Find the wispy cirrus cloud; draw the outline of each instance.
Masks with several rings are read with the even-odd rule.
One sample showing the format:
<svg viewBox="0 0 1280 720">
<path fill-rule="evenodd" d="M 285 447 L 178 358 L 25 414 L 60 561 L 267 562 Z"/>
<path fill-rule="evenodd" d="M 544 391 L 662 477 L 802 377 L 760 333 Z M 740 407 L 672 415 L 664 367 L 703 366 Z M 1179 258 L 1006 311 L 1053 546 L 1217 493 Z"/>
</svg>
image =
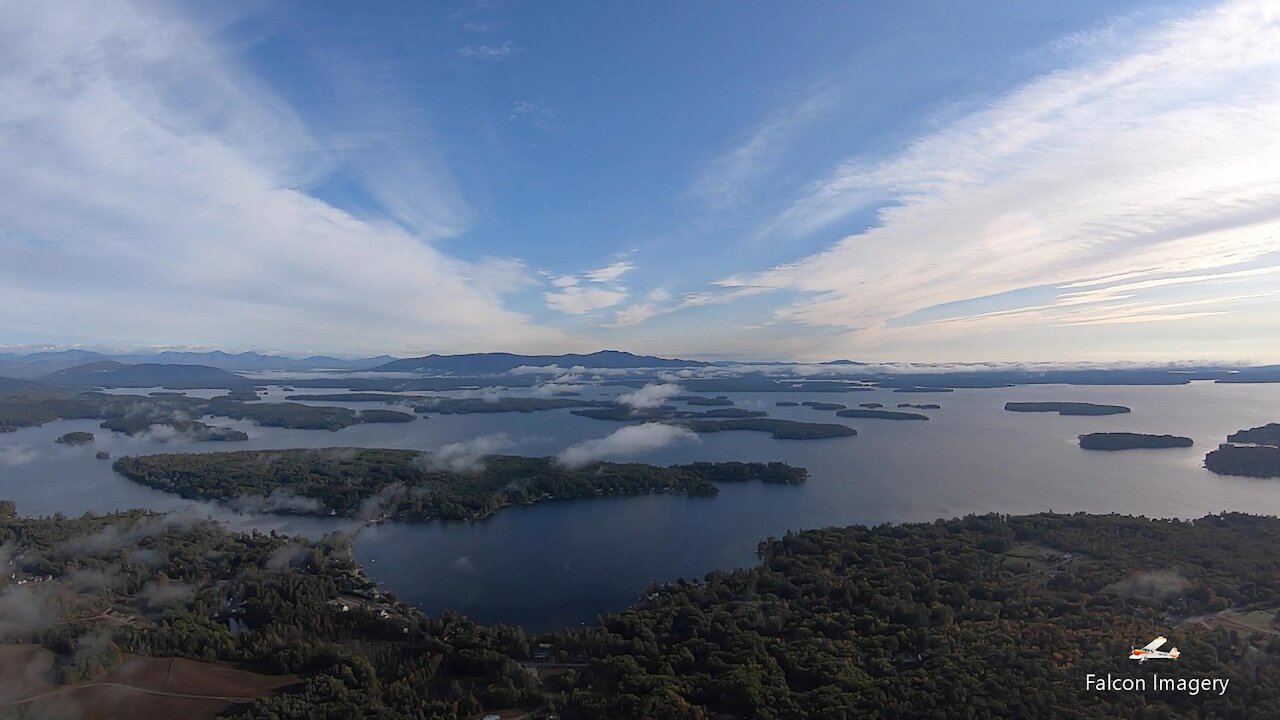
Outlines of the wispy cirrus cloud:
<svg viewBox="0 0 1280 720">
<path fill-rule="evenodd" d="M 890 321 L 924 309 L 1037 287 L 1063 288 L 1049 305 L 1081 304 L 1081 297 L 1066 288 L 1099 286 L 1092 298 L 1099 302 L 1179 284 L 1188 286 L 1216 279 L 1241 280 L 1271 272 L 1280 239 L 1280 125 L 1280 12 L 1273 3 L 1238 0 L 1134 32 L 1104 53 L 1092 47 L 1090 61 L 1041 76 L 981 109 L 913 142 L 900 153 L 882 161 L 848 158 L 771 222 L 771 232 L 782 238 L 808 235 L 831 228 L 868 207 L 881 207 L 878 226 L 843 239 L 823 252 L 772 269 L 723 279 L 721 287 L 794 291 L 801 297 L 778 310 L 778 319 L 809 325 L 895 333 Z M 1034 312 L 1007 316 L 1035 325 L 1046 318 Z M 1148 322 L 1177 319 L 1176 314 L 1148 313 Z M 1196 316 L 1229 310 L 1207 304 Z M 841 341 L 856 348 L 856 332 Z M 1237 269 L 1253 275 L 1222 276 Z"/>
<path fill-rule="evenodd" d="M 774 113 L 753 129 L 736 145 L 708 163 L 690 187 L 689 193 L 714 209 L 721 210 L 729 209 L 744 202 L 758 183 L 776 167 L 794 136 L 810 123 L 832 108 L 837 94 L 833 88 L 824 86 L 811 93 L 800 102 Z"/>
<path fill-rule="evenodd" d="M 288 103 L 234 60 L 236 54 L 218 45 L 216 31 L 167 8 L 141 3 L 110 1 L 66 5 L 4 4 L 0 26 L 0 90 L 6 97 L 0 116 L 0 256 L 0 302 L 25 311 L 0 323 L 3 333 L 40 334 L 53 328 L 64 337 L 122 342 L 302 348 L 321 346 L 338 351 L 421 347 L 429 339 L 433 347 L 476 349 L 476 338 L 501 338 L 500 345 L 551 348 L 565 338 L 560 332 L 535 325 L 468 281 L 476 269 L 424 242 L 466 227 L 437 183 L 419 183 L 417 171 L 363 176 L 393 210 L 399 198 L 416 197 L 404 217 L 356 217 L 305 190 L 332 171 L 343 150 L 297 116 Z"/>
</svg>

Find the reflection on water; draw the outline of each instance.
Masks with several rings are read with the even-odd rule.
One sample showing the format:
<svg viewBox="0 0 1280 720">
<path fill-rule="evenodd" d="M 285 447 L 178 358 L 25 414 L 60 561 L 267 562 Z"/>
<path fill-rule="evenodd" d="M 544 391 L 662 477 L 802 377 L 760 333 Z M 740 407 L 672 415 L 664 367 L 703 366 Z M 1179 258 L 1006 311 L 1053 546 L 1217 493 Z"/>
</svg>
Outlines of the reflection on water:
<svg viewBox="0 0 1280 720">
<path fill-rule="evenodd" d="M 921 520 L 980 512 L 1090 511 L 1190 517 L 1228 509 L 1280 515 L 1280 482 L 1216 476 L 1201 468 L 1203 455 L 1234 430 L 1280 420 L 1280 385 L 1196 385 L 1173 387 L 1030 386 L 921 396 L 878 391 L 840 398 L 827 395 L 731 394 L 740 406 L 768 410 L 774 417 L 847 423 L 860 429 L 857 437 L 817 441 L 776 441 L 756 432 L 703 435 L 700 443 L 657 451 L 638 459 L 661 464 L 699 460 L 781 460 L 809 467 L 813 478 L 800 488 L 747 484 L 724 487 L 716 498 L 640 497 L 554 503 L 502 512 L 486 522 L 471 524 L 387 524 L 364 529 L 356 545 L 357 555 L 384 586 L 431 613 L 452 607 L 484 622 L 506 621 L 541 629 L 590 621 L 601 611 L 622 607 L 643 593 L 648 581 L 700 576 L 713 569 L 751 564 L 758 540 L 787 530 L 856 523 Z M 128 438 L 97 429 L 97 421 L 65 421 L 0 436 L 0 497 L 15 499 L 27 514 L 147 507 L 165 510 L 192 504 L 114 476 L 108 462 L 93 459 L 97 449 L 118 455 L 154 452 L 337 446 L 429 449 L 499 431 L 514 439 L 517 454 L 551 455 L 578 441 L 605 436 L 619 426 L 558 412 L 524 414 L 436 416 L 404 425 L 359 425 L 335 432 L 285 430 L 222 422 L 250 433 L 249 443 L 166 444 L 153 437 Z M 938 402 L 928 423 L 837 419 L 833 413 L 773 404 L 781 399 L 858 402 Z M 1076 435 L 1096 430 L 1184 434 L 1196 440 L 1193 448 L 1110 453 L 1079 450 Z M 1007 400 L 1063 400 L 1125 404 L 1134 409 L 1129 415 L 1087 417 L 1007 413 L 1001 408 Z M 196 509 L 236 525 L 315 535 L 350 525 L 332 520 L 232 515 L 205 504 Z M 53 439 L 74 429 L 97 434 L 97 444 L 78 448 L 54 446 Z M 270 400 L 282 397 L 280 387 L 271 387 Z"/>
</svg>

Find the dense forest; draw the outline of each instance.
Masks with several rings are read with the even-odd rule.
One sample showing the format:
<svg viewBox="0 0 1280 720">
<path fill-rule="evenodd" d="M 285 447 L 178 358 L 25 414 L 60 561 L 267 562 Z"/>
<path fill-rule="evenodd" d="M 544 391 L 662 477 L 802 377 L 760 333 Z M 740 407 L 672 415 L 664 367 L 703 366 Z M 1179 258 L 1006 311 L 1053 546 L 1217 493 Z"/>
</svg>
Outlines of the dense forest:
<svg viewBox="0 0 1280 720">
<path fill-rule="evenodd" d="M 1252 631 L 1233 619 L 1233 608 L 1269 618 L 1280 604 L 1280 585 L 1272 552 L 1280 541 L 1280 520 L 1232 513 L 1189 522 L 1088 515 L 987 516 L 894 526 L 836 528 L 793 533 L 762 543 L 757 567 L 653 586 L 644 601 L 583 628 L 529 638 L 517 628 L 478 626 L 452 614 L 430 619 L 373 587 L 352 563 L 341 536 L 314 543 L 271 535 L 231 533 L 209 522 L 140 513 L 36 520 L 17 518 L 11 505 L 0 506 L 0 542 L 15 577 L 44 580 L 19 586 L 6 576 L 0 580 L 1 640 L 37 641 L 58 651 L 63 682 L 85 681 L 108 669 L 121 652 L 231 661 L 258 672 L 300 674 L 300 683 L 234 712 L 247 720 L 330 718 L 456 718 L 509 709 L 582 720 L 610 718 L 984 718 L 1235 718 L 1280 716 L 1280 641 L 1267 625 Z M 1229 678 L 1226 694 L 1091 692 L 1084 687 L 1084 674 L 1143 675 L 1126 658 L 1128 647 L 1159 634 L 1167 635 L 1182 649 L 1182 659 L 1157 669 L 1163 676 Z M 19 605 L 42 612 L 13 613 Z"/>
<path fill-rule="evenodd" d="M 480 519 L 510 505 L 524 505 L 548 500 L 651 493 L 672 493 L 696 496 L 717 495 L 716 483 L 748 480 L 795 484 L 807 479 L 806 470 L 778 463 L 696 463 L 666 467 L 629 463 L 597 463 L 581 468 L 566 467 L 549 458 L 502 456 L 457 459 L 406 450 L 335 448 L 320 450 L 278 450 L 196 454 L 183 452 L 116 459 L 113 468 L 138 483 L 188 498 L 233 503 L 249 496 L 271 500 L 271 506 L 282 512 L 421 521 L 433 519 Z"/>
<path fill-rule="evenodd" d="M 1185 522 L 1088 515 L 986 516 L 911 525 L 831 529 L 794 533 L 762 544 L 759 567 L 661 587 L 647 602 L 603 619 L 595 628 L 556 637 L 560 648 L 592 657 L 590 668 L 557 677 L 551 688 L 564 694 L 565 718 L 778 718 L 1171 718 L 1280 717 L 1280 641 L 1269 627 L 1255 633 L 1215 620 L 1230 608 L 1264 609 L 1269 618 L 1280 604 L 1274 549 L 1280 541 L 1280 520 L 1232 514 Z M 1222 696 L 1157 693 L 1093 693 L 1085 690 L 1084 673 L 1135 675 L 1127 648 L 1163 633 L 1183 650 L 1179 663 L 1158 668 L 1162 676 L 1230 678 L 1230 691 Z"/>
</svg>

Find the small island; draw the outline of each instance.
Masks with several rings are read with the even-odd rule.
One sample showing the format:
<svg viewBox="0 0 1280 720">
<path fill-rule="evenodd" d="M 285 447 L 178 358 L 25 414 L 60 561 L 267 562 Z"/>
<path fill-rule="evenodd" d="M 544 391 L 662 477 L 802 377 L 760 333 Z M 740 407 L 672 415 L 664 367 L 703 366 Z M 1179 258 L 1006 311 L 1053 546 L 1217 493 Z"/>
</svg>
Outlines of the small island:
<svg viewBox="0 0 1280 720">
<path fill-rule="evenodd" d="M 1084 402 L 1007 402 L 1003 408 L 1007 411 L 1015 412 L 1044 413 L 1054 412 L 1066 416 L 1098 416 L 1131 413 L 1131 409 L 1127 407 L 1118 405 L 1097 404 Z"/>
<path fill-rule="evenodd" d="M 489 456 L 478 462 L 474 472 L 462 472 L 435 466 L 431 454 L 411 450 L 334 448 L 319 450 L 280 450 L 193 454 L 179 453 L 120 458 L 112 469 L 134 482 L 185 498 L 233 504 L 246 498 L 275 499 L 282 493 L 300 502 L 277 503 L 273 512 L 413 521 L 483 519 L 503 508 L 552 500 L 657 493 L 710 496 L 718 493 L 717 483 L 740 481 L 797 484 L 808 478 L 806 469 L 779 463 L 696 463 L 666 467 L 629 463 L 595 463 L 582 468 L 568 468 L 547 457 Z"/>
<path fill-rule="evenodd" d="M 693 406 L 730 406 L 735 403 L 726 396 L 722 395 L 711 397 L 691 395 L 683 395 L 670 398 L 674 401 L 681 401 Z"/>
<path fill-rule="evenodd" d="M 800 405 L 800 403 L 793 401 L 777 401 L 774 406 L 781 407 L 796 407 Z"/>
<path fill-rule="evenodd" d="M 94 434 L 90 432 L 79 431 L 75 431 L 64 434 L 55 440 L 56 443 L 74 446 L 92 444 L 95 440 Z"/>
<path fill-rule="evenodd" d="M 912 408 L 925 410 L 932 409 L 939 409 L 942 407 L 938 404 L 932 403 L 917 404 L 909 403 L 900 403 L 896 406 L 899 408 Z"/>
<path fill-rule="evenodd" d="M 828 411 L 841 410 L 847 407 L 845 404 L 815 401 L 807 401 L 799 404 L 815 410 Z"/>
<path fill-rule="evenodd" d="M 1081 449 L 1111 451 L 1133 449 L 1156 449 L 1186 447 L 1190 447 L 1194 444 L 1191 438 L 1171 435 L 1161 435 L 1123 432 L 1100 432 L 1080 435 L 1078 439 Z"/>
<path fill-rule="evenodd" d="M 868 403 L 860 403 L 859 406 L 860 407 L 868 409 L 879 409 L 884 407 L 883 403 L 875 402 L 870 402 Z"/>
<path fill-rule="evenodd" d="M 836 412 L 836 416 L 851 418 L 897 420 L 929 420 L 928 416 L 918 413 L 885 410 L 865 409 L 848 409 Z"/>
</svg>

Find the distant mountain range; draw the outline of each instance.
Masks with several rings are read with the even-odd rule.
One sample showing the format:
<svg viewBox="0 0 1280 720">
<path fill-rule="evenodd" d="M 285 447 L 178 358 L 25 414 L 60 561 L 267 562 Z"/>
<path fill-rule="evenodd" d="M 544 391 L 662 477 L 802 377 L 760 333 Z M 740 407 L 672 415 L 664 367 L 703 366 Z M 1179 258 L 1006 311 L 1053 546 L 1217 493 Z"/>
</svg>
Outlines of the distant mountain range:
<svg viewBox="0 0 1280 720">
<path fill-rule="evenodd" d="M 391 372 L 446 372 L 458 374 L 485 374 L 504 373 L 523 366 L 541 367 L 555 365 L 565 368 L 576 366 L 603 369 L 671 368 L 682 367 L 700 367 L 710 364 L 705 362 L 634 355 L 627 352 L 607 350 L 588 354 L 544 355 L 520 355 L 508 353 L 479 353 L 455 355 L 434 355 L 396 360 L 371 368 L 376 371 Z"/>
<path fill-rule="evenodd" d="M 199 353 L 167 352 L 145 355 L 118 355 L 109 357 L 92 351 L 69 351 L 0 355 L 0 389 L 13 389 L 38 383 L 45 386 L 130 388 L 163 387 L 174 389 L 208 388 L 247 389 L 259 383 L 234 371 L 273 370 L 286 372 L 324 369 L 362 371 L 427 373 L 473 376 L 502 374 L 519 367 L 556 365 L 567 368 L 579 365 L 599 369 L 676 368 L 708 365 L 702 362 L 660 358 L 615 351 L 603 351 L 589 354 L 547 355 L 519 355 L 507 353 L 483 353 L 459 355 L 437 355 L 397 360 L 385 356 L 349 360 L 320 356 L 297 359 L 253 353 L 230 354 L 222 352 Z"/>
<path fill-rule="evenodd" d="M 206 352 L 187 352 L 169 351 L 153 353 L 108 355 L 84 349 L 23 354 L 13 353 L 0 353 L 0 376 L 16 378 L 33 378 L 59 370 L 94 362 L 109 361 L 128 364 L 169 364 L 200 365 L 232 371 L 256 371 L 267 370 L 294 371 L 338 369 L 358 370 L 372 368 L 395 359 L 388 355 L 355 359 L 344 359 L 327 356 L 313 356 L 300 359 L 252 352 L 233 354 L 220 351 Z"/>
</svg>

